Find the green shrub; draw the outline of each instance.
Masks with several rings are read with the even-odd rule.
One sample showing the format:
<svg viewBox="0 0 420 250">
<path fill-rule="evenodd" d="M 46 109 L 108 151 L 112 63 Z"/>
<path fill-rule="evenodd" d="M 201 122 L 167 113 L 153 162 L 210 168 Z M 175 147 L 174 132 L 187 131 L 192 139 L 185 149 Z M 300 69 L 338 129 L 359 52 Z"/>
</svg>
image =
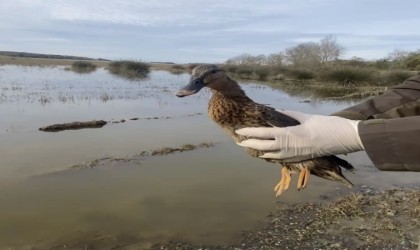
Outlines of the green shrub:
<svg viewBox="0 0 420 250">
<path fill-rule="evenodd" d="M 253 72 L 252 66 L 248 65 L 242 64 L 244 65 L 237 65 L 236 71 L 236 75 L 237 74 L 241 76 L 246 78 L 250 78 Z"/>
<path fill-rule="evenodd" d="M 400 84 L 407 79 L 415 75 L 416 73 L 411 71 L 403 70 L 393 70 L 395 71 L 390 71 L 385 73 L 383 77 L 382 75 L 382 83 L 386 85 L 395 85 Z"/>
<path fill-rule="evenodd" d="M 378 69 L 383 70 L 387 70 L 391 68 L 392 64 L 389 60 L 385 59 L 382 59 L 375 61 L 374 66 Z"/>
<path fill-rule="evenodd" d="M 238 67 L 238 65 L 234 65 L 228 64 L 227 65 L 223 65 L 222 68 L 227 72 L 234 74 L 236 74 Z"/>
<path fill-rule="evenodd" d="M 334 81 L 344 85 L 356 85 L 364 83 L 373 80 L 373 71 L 357 68 L 346 67 L 346 68 L 335 69 L 328 71 L 324 74 L 323 78 L 328 81 Z"/>
<path fill-rule="evenodd" d="M 267 79 L 267 78 L 270 74 L 270 68 L 266 66 L 256 65 L 254 68 L 254 73 L 256 76 L 258 80 L 263 80 Z"/>
<path fill-rule="evenodd" d="M 408 57 L 405 61 L 406 67 L 411 70 L 420 70 L 420 54 L 415 54 L 408 56 Z"/>
<path fill-rule="evenodd" d="M 109 64 L 107 69 L 108 69 L 110 73 L 126 77 L 131 79 L 136 78 L 142 78 L 147 76 L 150 71 L 150 66 L 146 63 L 139 61 L 134 61 L 122 60 L 120 61 L 114 61 L 110 63 Z"/>
<path fill-rule="evenodd" d="M 87 61 L 77 61 L 73 62 L 70 69 L 78 73 L 88 73 L 92 72 L 96 70 L 96 65 L 91 62 Z"/>
<path fill-rule="evenodd" d="M 315 74 L 311 71 L 304 69 L 293 69 L 286 71 L 286 75 L 293 78 L 293 79 L 302 80 L 309 80 L 314 78 L 315 76 Z"/>
<path fill-rule="evenodd" d="M 270 74 L 270 76 L 275 76 L 281 74 L 286 74 L 284 73 L 288 70 L 283 66 L 269 66 Z"/>
</svg>

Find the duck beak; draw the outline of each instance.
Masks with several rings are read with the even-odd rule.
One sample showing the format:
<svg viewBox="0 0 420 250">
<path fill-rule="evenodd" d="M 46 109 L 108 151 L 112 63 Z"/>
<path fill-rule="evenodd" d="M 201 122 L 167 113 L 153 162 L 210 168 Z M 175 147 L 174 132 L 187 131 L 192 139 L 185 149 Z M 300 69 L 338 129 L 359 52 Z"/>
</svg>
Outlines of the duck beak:
<svg viewBox="0 0 420 250">
<path fill-rule="evenodd" d="M 191 79 L 189 83 L 185 86 L 179 90 L 177 91 L 176 96 L 179 97 L 183 97 L 191 95 L 196 93 L 200 91 L 205 85 L 204 81 L 200 78 L 195 78 L 197 79 Z"/>
</svg>

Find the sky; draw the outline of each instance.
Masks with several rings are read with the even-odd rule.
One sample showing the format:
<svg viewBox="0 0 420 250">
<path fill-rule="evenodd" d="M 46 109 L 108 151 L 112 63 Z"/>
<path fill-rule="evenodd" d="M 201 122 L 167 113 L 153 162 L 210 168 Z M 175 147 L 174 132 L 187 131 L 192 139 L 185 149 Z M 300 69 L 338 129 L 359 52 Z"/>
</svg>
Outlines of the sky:
<svg viewBox="0 0 420 250">
<path fill-rule="evenodd" d="M 414 51 L 420 49 L 420 0 L 414 0 L 174 0 L 5 0 L 0 0 L 0 51 L 17 51 L 81 56 L 112 59 L 130 59 L 146 61 L 166 61 L 178 63 L 199 62 L 220 63 L 238 55 L 245 53 L 254 55 L 276 53 L 305 42 L 317 42 L 327 35 L 335 36 L 339 44 L 345 48 L 342 59 L 357 57 L 372 60 L 384 58 L 395 49 Z"/>
</svg>

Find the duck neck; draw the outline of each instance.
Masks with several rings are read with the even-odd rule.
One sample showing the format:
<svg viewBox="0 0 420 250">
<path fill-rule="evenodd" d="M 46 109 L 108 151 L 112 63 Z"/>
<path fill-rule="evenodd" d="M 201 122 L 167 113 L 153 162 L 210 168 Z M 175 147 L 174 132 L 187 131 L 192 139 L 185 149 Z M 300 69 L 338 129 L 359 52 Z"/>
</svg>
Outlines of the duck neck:
<svg viewBox="0 0 420 250">
<path fill-rule="evenodd" d="M 229 98 L 239 98 L 244 100 L 242 101 L 251 101 L 251 100 L 237 82 L 227 77 L 225 82 L 224 83 L 222 88 L 220 89 L 216 88 L 212 88 L 211 91 L 212 91 L 214 95 L 220 95 Z"/>
</svg>

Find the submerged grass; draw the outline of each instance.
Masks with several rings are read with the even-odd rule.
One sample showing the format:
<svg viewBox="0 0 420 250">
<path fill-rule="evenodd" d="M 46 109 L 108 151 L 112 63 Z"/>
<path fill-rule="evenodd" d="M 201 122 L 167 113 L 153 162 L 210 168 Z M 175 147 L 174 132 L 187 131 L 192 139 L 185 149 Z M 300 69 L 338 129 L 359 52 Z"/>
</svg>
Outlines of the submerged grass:
<svg viewBox="0 0 420 250">
<path fill-rule="evenodd" d="M 216 143 L 210 142 L 204 142 L 197 144 L 186 144 L 176 147 L 164 147 L 152 150 L 142 151 L 130 157 L 107 157 L 81 163 L 69 166 L 69 169 L 75 169 L 92 168 L 97 167 L 106 163 L 111 162 L 121 161 L 126 162 L 139 160 L 143 157 L 157 156 L 161 156 L 171 154 L 178 152 L 183 152 L 190 151 L 198 149 L 214 147 Z"/>
<path fill-rule="evenodd" d="M 189 151 L 201 148 L 206 148 L 213 147 L 214 145 L 214 143 L 210 142 L 205 142 L 197 145 L 190 144 L 186 144 L 182 145 L 179 147 L 165 147 L 151 151 L 144 151 L 141 153 L 145 152 L 145 154 L 148 154 L 153 156 L 156 155 L 165 155 L 170 154 L 176 152 L 180 152 Z"/>
</svg>

